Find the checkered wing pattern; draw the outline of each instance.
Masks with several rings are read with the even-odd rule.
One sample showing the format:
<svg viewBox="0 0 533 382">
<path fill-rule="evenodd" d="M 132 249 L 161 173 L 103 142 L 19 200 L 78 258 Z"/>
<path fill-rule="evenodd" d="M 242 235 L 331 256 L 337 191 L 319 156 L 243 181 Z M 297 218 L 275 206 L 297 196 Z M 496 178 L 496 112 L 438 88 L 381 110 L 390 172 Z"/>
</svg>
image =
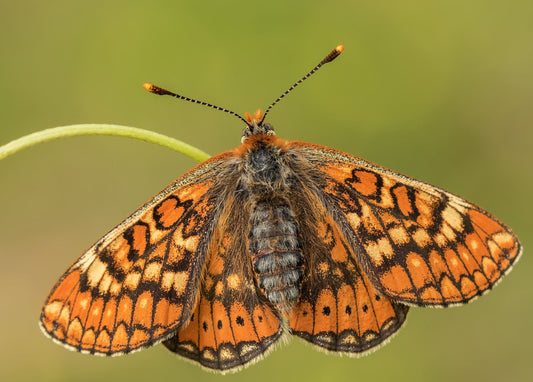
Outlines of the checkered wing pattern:
<svg viewBox="0 0 533 382">
<path fill-rule="evenodd" d="M 196 167 L 175 181 L 102 238 L 74 263 L 63 275 L 51 291 L 43 307 L 40 323 L 44 332 L 58 342 L 69 348 L 88 353 L 110 355 L 130 352 L 159 342 L 173 335 L 176 330 L 189 322 L 197 300 L 199 282 L 206 253 L 217 219 L 218 196 L 212 192 L 216 173 L 223 167 L 229 154 L 225 153 L 218 156 Z"/>
<path fill-rule="evenodd" d="M 357 259 L 344 236 L 330 215 L 323 209 L 321 220 L 316 225 L 316 231 L 310 232 L 316 239 L 303 242 L 303 250 L 306 261 L 305 268 L 306 272 L 301 287 L 300 298 L 290 315 L 290 326 L 294 334 L 316 345 L 328 350 L 355 355 L 361 355 L 374 350 L 400 328 L 404 322 L 409 308 L 392 300 L 377 290 L 362 271 Z"/>
<path fill-rule="evenodd" d="M 283 331 L 278 313 L 257 288 L 250 259 L 247 240 L 250 214 L 250 206 L 244 199 L 243 193 L 229 192 L 232 196 L 225 199 L 225 205 L 212 239 L 210 248 L 207 254 L 200 290 L 198 303 L 188 324 L 179 330 L 175 336 L 163 343 L 171 351 L 200 363 L 202 366 L 223 372 L 239 369 L 243 366 L 259 360 L 280 337 Z"/>
<path fill-rule="evenodd" d="M 326 181 L 324 188 L 324 197 L 330 205 L 336 221 L 356 256 L 362 270 L 376 289 L 395 301 L 420 306 L 443 306 L 465 303 L 489 290 L 510 269 L 521 253 L 521 245 L 512 231 L 497 219 L 476 205 L 446 191 L 402 175 L 354 156 L 321 146 L 292 141 L 291 146 L 302 154 L 321 171 Z"/>
</svg>

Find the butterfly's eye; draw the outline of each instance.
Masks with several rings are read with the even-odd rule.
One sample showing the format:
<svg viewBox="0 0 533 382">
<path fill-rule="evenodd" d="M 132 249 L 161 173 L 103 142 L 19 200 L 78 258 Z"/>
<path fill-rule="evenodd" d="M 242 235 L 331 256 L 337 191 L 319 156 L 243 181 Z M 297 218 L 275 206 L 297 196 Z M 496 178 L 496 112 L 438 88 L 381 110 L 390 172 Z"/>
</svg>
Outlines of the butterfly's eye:
<svg viewBox="0 0 533 382">
<path fill-rule="evenodd" d="M 247 127 L 243 129 L 241 136 L 241 143 L 244 143 L 249 136 L 252 135 L 251 128 L 252 127 L 248 126 Z"/>
<path fill-rule="evenodd" d="M 260 124 L 261 129 L 264 130 L 263 133 L 269 135 L 275 135 L 274 129 L 272 125 L 264 123 L 266 124 Z"/>
</svg>

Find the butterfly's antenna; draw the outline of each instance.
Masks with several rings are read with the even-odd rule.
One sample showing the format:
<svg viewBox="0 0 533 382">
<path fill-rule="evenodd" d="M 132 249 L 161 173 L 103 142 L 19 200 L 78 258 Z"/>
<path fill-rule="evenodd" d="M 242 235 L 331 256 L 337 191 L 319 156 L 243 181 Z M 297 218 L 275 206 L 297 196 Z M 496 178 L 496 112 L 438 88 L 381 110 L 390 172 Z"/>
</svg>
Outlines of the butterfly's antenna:
<svg viewBox="0 0 533 382">
<path fill-rule="evenodd" d="M 309 72 L 299 80 L 295 83 L 280 96 L 268 107 L 263 116 L 261 123 L 264 121 L 266 116 L 271 109 L 275 105 L 301 83 L 304 81 L 317 71 L 321 66 L 334 60 L 338 56 L 343 52 L 344 46 L 342 45 L 338 45 L 317 65 Z"/>
<path fill-rule="evenodd" d="M 143 86 L 146 90 L 154 94 L 161 95 L 168 95 L 176 98 L 194 103 L 200 104 L 218 110 L 228 113 L 237 117 L 241 120 L 247 125 L 251 127 L 249 123 L 240 115 L 232 111 L 209 103 L 202 101 L 200 101 L 174 93 L 165 89 L 149 83 L 144 83 Z"/>
</svg>

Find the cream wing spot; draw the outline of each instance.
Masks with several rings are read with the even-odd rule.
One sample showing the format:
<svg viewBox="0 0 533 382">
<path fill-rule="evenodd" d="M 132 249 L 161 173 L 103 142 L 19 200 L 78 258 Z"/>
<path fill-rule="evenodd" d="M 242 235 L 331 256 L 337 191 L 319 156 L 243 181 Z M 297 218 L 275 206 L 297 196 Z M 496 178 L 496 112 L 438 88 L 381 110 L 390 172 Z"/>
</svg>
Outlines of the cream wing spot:
<svg viewBox="0 0 533 382">
<path fill-rule="evenodd" d="M 141 274 L 137 272 L 135 272 L 127 275 L 127 276 L 124 283 L 127 288 L 131 290 L 135 290 L 137 287 L 139 283 L 141 276 Z"/>
<path fill-rule="evenodd" d="M 396 244 L 405 244 L 409 242 L 409 236 L 406 230 L 402 227 L 395 227 L 389 230 L 389 234 L 391 238 L 394 242 Z"/>
<path fill-rule="evenodd" d="M 248 354 L 257 352 L 260 349 L 258 345 L 257 344 L 249 343 L 250 344 L 245 344 L 241 347 L 240 351 L 240 355 L 243 356 L 247 355 Z"/>
<path fill-rule="evenodd" d="M 92 287 L 96 287 L 100 281 L 104 273 L 107 269 L 107 266 L 97 258 L 92 262 L 92 263 L 87 272 L 87 280 L 88 284 Z"/>
<path fill-rule="evenodd" d="M 80 342 L 83 331 L 83 327 L 79 319 L 78 318 L 74 318 L 72 322 L 69 325 L 67 336 L 72 339 L 75 343 L 79 343 L 79 340 Z"/>
<path fill-rule="evenodd" d="M 383 258 L 379 250 L 379 246 L 376 242 L 372 242 L 368 244 L 365 246 L 366 251 L 373 261 L 377 266 L 381 265 L 383 262 Z"/>
<path fill-rule="evenodd" d="M 490 253 L 492 257 L 496 257 L 496 256 L 500 250 L 500 248 L 497 243 L 496 243 L 492 240 L 488 240 L 488 248 Z"/>
<path fill-rule="evenodd" d="M 183 294 L 186 288 L 188 279 L 188 273 L 186 272 L 176 272 L 174 276 L 173 289 L 174 287 L 175 292 L 179 295 Z"/>
<path fill-rule="evenodd" d="M 50 318 L 59 316 L 60 311 L 64 304 L 60 301 L 56 301 L 46 305 L 45 310 L 45 315 Z"/>
<path fill-rule="evenodd" d="M 508 248 L 512 248 L 515 244 L 515 241 L 512 235 L 511 235 L 507 232 L 498 232 L 492 236 L 492 239 L 501 246 Z"/>
<path fill-rule="evenodd" d="M 384 238 L 378 240 L 378 244 L 381 251 L 384 255 L 386 257 L 390 259 L 394 254 L 393 248 L 391 246 L 389 240 L 388 240 Z"/>
<path fill-rule="evenodd" d="M 113 281 L 109 289 L 110 294 L 114 295 L 115 296 L 119 295 L 120 292 L 122 288 L 122 286 L 118 281 L 114 280 Z"/>
<path fill-rule="evenodd" d="M 227 283 L 228 287 L 232 289 L 237 290 L 239 289 L 241 285 L 241 281 L 239 276 L 236 274 L 231 274 L 231 275 L 227 277 Z"/>
<path fill-rule="evenodd" d="M 173 264 L 179 262 L 183 257 L 184 253 L 187 251 L 191 252 L 195 252 L 197 248 L 198 244 L 199 238 L 198 236 L 191 236 L 185 239 L 183 236 L 183 233 L 181 229 L 177 229 L 174 234 L 172 241 L 173 245 L 171 250 L 168 255 L 167 264 Z"/>
<path fill-rule="evenodd" d="M 204 349 L 202 353 L 202 357 L 208 360 L 214 360 L 216 359 L 216 355 L 211 349 L 207 348 L 205 349 Z"/>
<path fill-rule="evenodd" d="M 110 274 L 106 273 L 102 278 L 99 284 L 99 290 L 101 294 L 103 294 L 108 291 L 114 279 L 113 278 Z"/>
<path fill-rule="evenodd" d="M 458 232 L 463 230 L 463 219 L 456 209 L 451 206 L 447 206 L 442 213 L 443 218 L 454 230 Z"/>
<path fill-rule="evenodd" d="M 357 230 L 361 223 L 361 219 L 358 214 L 354 213 L 347 213 L 346 215 L 347 219 L 352 227 Z"/>
<path fill-rule="evenodd" d="M 186 350 L 187 352 L 192 353 L 196 352 L 197 349 L 196 346 L 188 343 L 181 343 L 178 345 L 180 349 Z"/>
<path fill-rule="evenodd" d="M 220 354 L 220 358 L 223 360 L 230 360 L 234 358 L 233 354 L 230 350 L 226 348 L 222 348 L 219 354 Z"/>
<path fill-rule="evenodd" d="M 158 281 L 161 272 L 162 264 L 158 262 L 153 262 L 146 266 L 146 268 L 143 277 L 144 280 L 154 281 Z"/>
<path fill-rule="evenodd" d="M 175 273 L 173 272 L 164 272 L 164 273 L 161 280 L 161 288 L 165 291 L 169 291 L 173 284 L 174 280 Z"/>
<path fill-rule="evenodd" d="M 381 238 L 376 241 L 368 243 L 365 247 L 367 252 L 370 256 L 376 265 L 382 264 L 384 257 L 391 258 L 394 253 L 393 249 L 391 246 L 389 241 L 385 238 Z"/>
<path fill-rule="evenodd" d="M 456 235 L 452 228 L 448 224 L 444 223 L 442 225 L 441 231 L 444 235 L 450 242 L 454 242 L 456 238 Z"/>
<path fill-rule="evenodd" d="M 439 233 L 435 235 L 434 239 L 438 246 L 442 248 L 447 246 L 448 244 L 448 242 L 446 238 L 442 233 Z"/>
<path fill-rule="evenodd" d="M 426 231 L 422 229 L 418 229 L 413 235 L 412 237 L 418 246 L 422 248 L 426 246 L 431 243 L 431 239 L 427 232 L 428 231 Z"/>
<path fill-rule="evenodd" d="M 198 245 L 199 237 L 197 236 L 190 236 L 185 240 L 184 245 L 185 249 L 190 252 L 194 252 L 197 249 Z"/>
</svg>

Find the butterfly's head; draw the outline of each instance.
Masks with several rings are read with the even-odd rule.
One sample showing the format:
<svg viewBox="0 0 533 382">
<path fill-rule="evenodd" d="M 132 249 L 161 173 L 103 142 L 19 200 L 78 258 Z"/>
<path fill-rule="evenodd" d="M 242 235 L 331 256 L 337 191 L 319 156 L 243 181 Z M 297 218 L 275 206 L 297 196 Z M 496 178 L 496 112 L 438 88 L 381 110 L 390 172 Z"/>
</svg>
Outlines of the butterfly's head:
<svg viewBox="0 0 533 382">
<path fill-rule="evenodd" d="M 271 135 L 275 135 L 275 133 L 272 125 L 263 122 L 264 117 L 260 108 L 254 114 L 246 113 L 244 115 L 247 125 L 247 127 L 243 130 L 241 140 L 243 144 L 251 135 L 262 134 Z"/>
</svg>

